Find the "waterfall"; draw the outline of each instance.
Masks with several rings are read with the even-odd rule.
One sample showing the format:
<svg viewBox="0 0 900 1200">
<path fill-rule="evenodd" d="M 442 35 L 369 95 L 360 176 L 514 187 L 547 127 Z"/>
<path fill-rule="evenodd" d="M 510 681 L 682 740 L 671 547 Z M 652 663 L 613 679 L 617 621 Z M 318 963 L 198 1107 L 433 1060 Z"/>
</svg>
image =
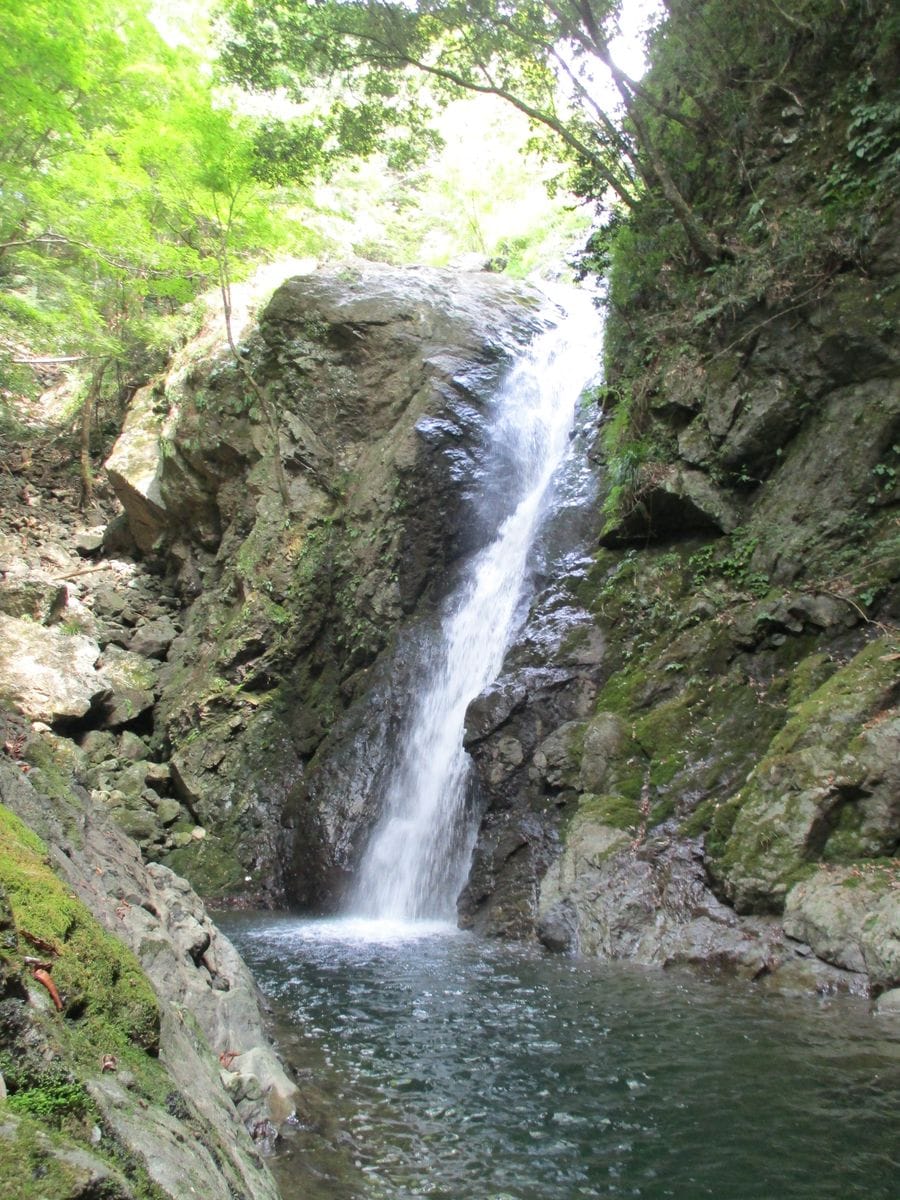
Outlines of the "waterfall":
<svg viewBox="0 0 900 1200">
<path fill-rule="evenodd" d="M 588 296 L 567 291 L 563 305 L 569 316 L 540 337 L 511 371 L 494 404 L 485 465 L 484 495 L 498 508 L 496 537 L 464 567 L 459 585 L 446 602 L 440 632 L 421 668 L 423 677 L 384 795 L 380 818 L 369 839 L 349 907 L 354 915 L 391 919 L 453 918 L 457 896 L 465 883 L 477 830 L 476 815 L 467 806 L 469 761 L 462 744 L 467 705 L 497 677 L 507 649 L 522 618 L 528 559 L 557 469 L 566 455 L 577 398 L 597 371 L 598 319 Z"/>
</svg>

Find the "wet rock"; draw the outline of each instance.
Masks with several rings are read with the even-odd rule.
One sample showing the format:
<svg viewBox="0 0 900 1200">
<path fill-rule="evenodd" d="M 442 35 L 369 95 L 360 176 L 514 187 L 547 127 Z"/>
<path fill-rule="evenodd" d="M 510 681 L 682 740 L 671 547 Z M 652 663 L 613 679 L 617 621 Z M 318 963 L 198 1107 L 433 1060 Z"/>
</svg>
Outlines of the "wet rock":
<svg viewBox="0 0 900 1200">
<path fill-rule="evenodd" d="M 707 887 L 698 845 L 662 837 L 657 845 L 596 821 L 589 813 L 578 813 L 571 821 L 563 851 L 542 881 L 538 914 L 538 936 L 551 948 L 561 924 L 570 931 L 565 947 L 602 959 L 629 959 L 640 963 L 665 965 L 679 963 L 727 969 L 752 979 L 768 970 L 779 954 L 778 929 L 742 925 L 728 907 L 718 902 Z"/>
<path fill-rule="evenodd" d="M 525 684 L 520 680 L 505 680 L 491 687 L 474 700 L 469 706 L 466 713 L 465 742 L 468 745 L 485 737 L 502 725 L 515 710 L 523 705 L 528 694 Z"/>
<path fill-rule="evenodd" d="M 528 938 L 533 937 L 537 880 L 543 875 L 554 852 L 554 838 L 538 814 L 504 811 L 489 811 L 482 822 L 467 884 L 458 901 L 458 915 L 461 926 L 488 937 Z"/>
</svg>

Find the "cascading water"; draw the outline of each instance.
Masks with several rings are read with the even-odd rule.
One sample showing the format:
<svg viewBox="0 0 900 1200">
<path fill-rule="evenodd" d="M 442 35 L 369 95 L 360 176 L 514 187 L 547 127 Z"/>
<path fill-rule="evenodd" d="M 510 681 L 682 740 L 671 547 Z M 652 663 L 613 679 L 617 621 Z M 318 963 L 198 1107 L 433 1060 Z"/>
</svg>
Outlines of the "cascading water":
<svg viewBox="0 0 900 1200">
<path fill-rule="evenodd" d="M 424 678 L 384 794 L 382 814 L 370 837 L 349 908 L 357 916 L 395 919 L 452 918 L 456 899 L 464 884 L 476 833 L 475 822 L 466 805 L 469 761 L 463 747 L 464 717 L 469 704 L 498 674 L 521 612 L 528 559 L 555 472 L 566 455 L 576 400 L 597 370 L 598 318 L 588 296 L 571 291 L 562 303 L 569 317 L 536 340 L 529 354 L 514 367 L 496 400 L 487 453 L 485 496 L 501 494 L 503 506 L 495 539 L 475 555 L 464 571 L 459 586 L 447 601 L 438 639 L 423 667 Z"/>
</svg>

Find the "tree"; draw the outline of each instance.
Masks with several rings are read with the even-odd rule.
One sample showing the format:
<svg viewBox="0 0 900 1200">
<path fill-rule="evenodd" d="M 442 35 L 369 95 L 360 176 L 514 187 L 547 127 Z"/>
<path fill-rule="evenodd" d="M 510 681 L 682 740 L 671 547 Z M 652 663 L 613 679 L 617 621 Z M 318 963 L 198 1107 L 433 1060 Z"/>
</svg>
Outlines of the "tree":
<svg viewBox="0 0 900 1200">
<path fill-rule="evenodd" d="M 719 241 L 698 217 L 680 189 L 644 111 L 646 107 L 672 121 L 688 122 L 691 118 L 654 97 L 617 67 L 608 49 L 616 0 L 415 0 L 225 0 L 230 27 L 222 53 L 223 69 L 237 83 L 254 90 L 281 89 L 298 101 L 326 82 L 341 99 L 342 132 L 365 131 L 371 138 L 395 136 L 398 128 L 419 132 L 429 121 L 429 96 L 441 103 L 469 91 L 497 95 L 524 113 L 537 129 L 548 131 L 570 157 L 581 194 L 612 192 L 620 204 L 633 209 L 643 189 L 659 191 L 680 223 L 697 258 L 708 264 L 723 254 Z M 599 74 L 611 79 L 620 107 L 603 100 Z"/>
<path fill-rule="evenodd" d="M 80 376 L 82 504 L 91 499 L 90 444 L 93 419 L 105 392 L 124 400 L 151 369 L 146 350 L 158 338 L 168 316 L 213 282 L 220 288 L 232 352 L 230 286 L 244 259 L 286 243 L 288 225 L 278 225 L 272 191 L 281 181 L 318 170 L 325 134 L 312 112 L 304 122 L 263 123 L 238 116 L 216 93 L 196 54 L 167 46 L 147 17 L 147 0 L 32 0 L 27 6 L 1 0 L 5 34 L 0 49 L 0 275 L 0 350 L 9 347 L 21 362 L 23 343 L 46 355 L 73 361 Z"/>
</svg>

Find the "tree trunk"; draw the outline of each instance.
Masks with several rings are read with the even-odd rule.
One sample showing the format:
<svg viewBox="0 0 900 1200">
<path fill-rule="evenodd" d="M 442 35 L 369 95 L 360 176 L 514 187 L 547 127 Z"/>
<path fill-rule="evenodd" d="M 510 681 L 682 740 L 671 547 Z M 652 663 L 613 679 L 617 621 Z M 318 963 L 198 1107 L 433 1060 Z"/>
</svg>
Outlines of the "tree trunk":
<svg viewBox="0 0 900 1200">
<path fill-rule="evenodd" d="M 99 397 L 104 375 L 109 361 L 103 359 L 94 369 L 82 406 L 80 422 L 80 468 L 81 490 L 79 508 L 82 512 L 94 501 L 94 485 L 91 458 L 91 430 L 97 401 Z"/>
</svg>

